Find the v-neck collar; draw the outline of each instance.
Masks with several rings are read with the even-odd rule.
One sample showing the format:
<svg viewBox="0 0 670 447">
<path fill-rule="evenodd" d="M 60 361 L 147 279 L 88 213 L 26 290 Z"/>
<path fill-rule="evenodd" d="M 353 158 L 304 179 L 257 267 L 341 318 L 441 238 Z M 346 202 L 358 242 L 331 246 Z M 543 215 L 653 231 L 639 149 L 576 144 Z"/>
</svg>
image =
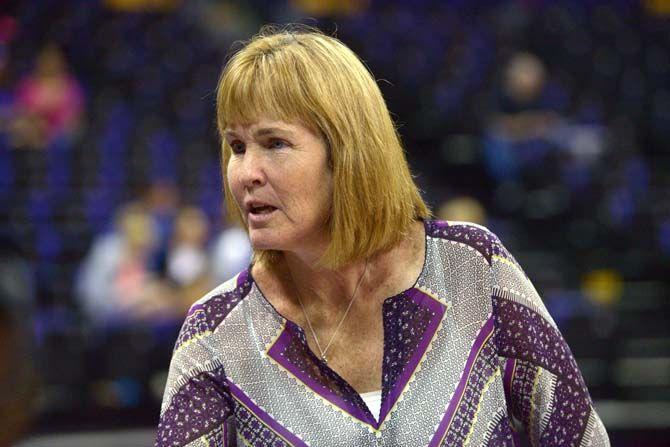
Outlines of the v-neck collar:
<svg viewBox="0 0 670 447">
<path fill-rule="evenodd" d="M 382 365 L 382 403 L 378 421 L 372 414 L 358 392 L 343 378 L 318 357 L 309 347 L 304 329 L 299 325 L 283 316 L 265 296 L 251 274 L 251 265 L 248 272 L 250 280 L 270 312 L 281 322 L 282 326 L 276 337 L 266 347 L 266 355 L 286 372 L 316 394 L 346 414 L 374 430 L 378 430 L 393 410 L 396 404 L 406 390 L 425 355 L 439 327 L 447 307 L 424 291 L 419 286 L 426 274 L 429 251 L 429 221 L 424 221 L 424 257 L 422 269 L 411 287 L 384 299 L 382 306 L 382 315 L 384 330 L 384 341 Z"/>
<path fill-rule="evenodd" d="M 383 300 L 383 304 L 416 288 L 425 275 L 427 270 L 428 244 L 429 238 L 430 236 L 429 231 L 430 220 L 423 220 L 424 238 L 424 257 L 422 267 L 412 286 L 394 295 L 388 297 Z M 274 305 L 267 298 L 259 285 L 253 276 L 252 271 L 253 263 L 251 263 L 245 271 L 248 278 L 253 287 L 255 287 L 263 301 L 268 305 L 271 311 L 277 317 L 298 327 L 303 334 L 305 333 L 304 329 L 299 325 L 286 317 L 278 311 Z"/>
</svg>

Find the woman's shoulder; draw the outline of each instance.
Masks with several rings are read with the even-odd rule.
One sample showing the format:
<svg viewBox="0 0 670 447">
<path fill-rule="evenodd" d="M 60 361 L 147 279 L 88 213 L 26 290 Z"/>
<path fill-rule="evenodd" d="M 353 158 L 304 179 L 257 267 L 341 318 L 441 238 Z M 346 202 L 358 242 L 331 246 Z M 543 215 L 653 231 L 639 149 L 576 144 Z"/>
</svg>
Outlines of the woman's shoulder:
<svg viewBox="0 0 670 447">
<path fill-rule="evenodd" d="M 216 287 L 199 299 L 190 307 L 182 327 L 181 335 L 191 338 L 213 332 L 237 306 L 240 302 L 249 295 L 252 287 L 253 281 L 249 273 L 249 269 L 245 269 L 232 278 Z"/>
<path fill-rule="evenodd" d="M 250 274 L 250 268 L 246 268 L 235 275 L 231 278 L 212 289 L 195 302 L 192 307 L 208 305 L 208 303 L 213 304 L 213 301 L 228 301 L 232 299 L 243 298 L 249 293 L 251 285 L 253 281 Z"/>
<path fill-rule="evenodd" d="M 546 319 L 552 321 L 530 279 L 515 258 L 507 249 L 495 233 L 483 226 L 469 222 L 443 221 L 432 221 L 427 223 L 427 236 L 439 238 L 450 243 L 465 245 L 486 259 L 490 268 L 492 293 L 495 297 L 522 304 L 534 310 Z"/>
<path fill-rule="evenodd" d="M 507 259 L 514 262 L 512 256 L 495 233 L 485 226 L 476 223 L 463 221 L 426 220 L 426 235 L 428 237 L 466 246 L 479 254 L 486 260 L 489 265 L 497 258 Z"/>
<path fill-rule="evenodd" d="M 433 220 L 426 222 L 426 231 L 427 237 L 436 239 L 444 243 L 458 245 L 468 250 L 435 250 L 436 256 L 447 257 L 449 262 L 442 261 L 442 265 L 448 265 L 452 268 L 464 268 L 471 263 L 465 262 L 464 257 L 475 256 L 485 260 L 488 265 L 485 271 L 490 281 L 491 295 L 496 298 L 516 302 L 534 310 L 546 319 L 552 321 L 543 304 L 541 299 L 531 281 L 515 258 L 507 249 L 496 234 L 485 226 L 470 222 Z"/>
</svg>

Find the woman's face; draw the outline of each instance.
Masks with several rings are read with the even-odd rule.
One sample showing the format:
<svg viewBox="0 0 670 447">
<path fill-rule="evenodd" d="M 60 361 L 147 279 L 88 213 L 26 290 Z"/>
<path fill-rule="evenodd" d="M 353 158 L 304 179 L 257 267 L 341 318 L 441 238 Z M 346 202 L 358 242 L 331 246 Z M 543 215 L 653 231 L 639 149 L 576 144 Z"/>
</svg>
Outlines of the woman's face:
<svg viewBox="0 0 670 447">
<path fill-rule="evenodd" d="M 227 182 L 248 228 L 251 244 L 256 249 L 289 251 L 319 257 L 329 242 L 328 221 L 331 213 L 332 195 L 332 175 L 328 163 L 327 147 L 323 138 L 302 125 L 266 119 L 262 119 L 248 126 L 232 126 L 226 129 L 224 137 L 233 151 L 227 166 Z"/>
</svg>

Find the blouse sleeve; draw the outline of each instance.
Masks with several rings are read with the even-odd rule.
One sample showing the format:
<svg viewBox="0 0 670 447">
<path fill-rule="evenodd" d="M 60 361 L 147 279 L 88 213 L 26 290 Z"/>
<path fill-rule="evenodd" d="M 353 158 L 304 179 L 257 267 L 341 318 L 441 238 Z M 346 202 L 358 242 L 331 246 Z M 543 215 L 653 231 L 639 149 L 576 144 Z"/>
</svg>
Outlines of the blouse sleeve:
<svg viewBox="0 0 670 447">
<path fill-rule="evenodd" d="M 610 446 L 608 435 L 594 407 L 581 373 L 570 349 L 531 282 L 514 258 L 496 238 L 491 259 L 492 277 L 492 301 L 496 343 L 503 373 L 504 385 L 509 414 L 523 426 L 531 444 L 537 446 Z"/>
<path fill-rule="evenodd" d="M 214 445 L 228 447 L 235 445 L 236 437 L 232 413 L 231 399 L 223 367 L 212 353 L 210 342 L 211 331 L 208 330 L 204 313 L 197 303 L 190 310 L 182 327 L 173 352 L 163 399 L 155 447 L 208 446 Z"/>
</svg>

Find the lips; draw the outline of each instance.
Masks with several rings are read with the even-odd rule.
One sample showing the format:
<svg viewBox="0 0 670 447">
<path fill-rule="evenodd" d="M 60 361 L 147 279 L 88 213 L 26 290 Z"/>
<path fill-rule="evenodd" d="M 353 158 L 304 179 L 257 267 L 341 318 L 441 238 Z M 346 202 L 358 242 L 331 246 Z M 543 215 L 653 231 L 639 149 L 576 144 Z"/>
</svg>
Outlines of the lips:
<svg viewBox="0 0 670 447">
<path fill-rule="evenodd" d="M 269 203 L 258 200 L 252 199 L 248 199 L 250 200 L 245 200 L 244 205 L 245 210 L 247 213 L 258 214 L 265 214 L 271 212 L 277 208 Z"/>
<path fill-rule="evenodd" d="M 263 205 L 265 206 L 261 206 L 251 207 L 249 210 L 250 213 L 255 214 L 268 214 L 275 210 L 276 210 L 276 208 L 272 206 L 268 205 Z"/>
<path fill-rule="evenodd" d="M 244 202 L 244 207 L 247 214 L 249 223 L 252 224 L 260 224 L 265 222 L 278 208 L 268 203 L 256 200 L 248 200 Z"/>
</svg>

